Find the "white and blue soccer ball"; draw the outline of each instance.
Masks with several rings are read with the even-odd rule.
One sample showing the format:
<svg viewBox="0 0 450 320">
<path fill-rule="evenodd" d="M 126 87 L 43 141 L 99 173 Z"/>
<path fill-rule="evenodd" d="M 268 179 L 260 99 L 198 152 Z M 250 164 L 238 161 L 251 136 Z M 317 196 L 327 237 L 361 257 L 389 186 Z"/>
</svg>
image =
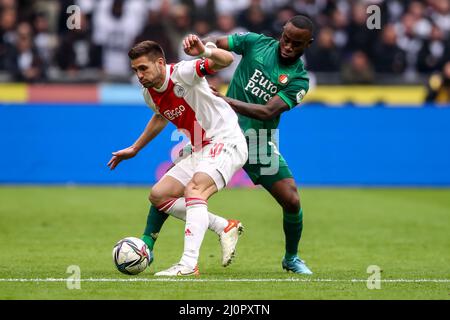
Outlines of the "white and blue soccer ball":
<svg viewBox="0 0 450 320">
<path fill-rule="evenodd" d="M 148 246 L 140 239 L 133 237 L 127 237 L 117 242 L 114 247 L 112 253 L 114 263 L 118 270 L 123 273 L 129 275 L 135 275 L 140 273 L 146 269 L 150 265 L 153 260 L 152 254 L 149 250 Z"/>
</svg>

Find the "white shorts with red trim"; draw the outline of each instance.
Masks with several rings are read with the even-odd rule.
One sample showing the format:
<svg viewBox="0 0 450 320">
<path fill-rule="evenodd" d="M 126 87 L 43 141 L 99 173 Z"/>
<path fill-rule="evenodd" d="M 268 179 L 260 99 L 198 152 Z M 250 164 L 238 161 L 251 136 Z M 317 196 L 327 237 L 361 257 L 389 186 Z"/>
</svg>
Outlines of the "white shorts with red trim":
<svg viewBox="0 0 450 320">
<path fill-rule="evenodd" d="M 214 181 L 218 190 L 223 189 L 228 183 L 232 177 L 245 163 L 248 157 L 247 143 L 243 134 L 231 139 L 215 139 L 198 151 L 193 153 L 179 162 L 164 175 L 170 176 L 176 179 L 186 186 L 193 177 L 195 173 L 202 172 L 208 174 Z"/>
</svg>

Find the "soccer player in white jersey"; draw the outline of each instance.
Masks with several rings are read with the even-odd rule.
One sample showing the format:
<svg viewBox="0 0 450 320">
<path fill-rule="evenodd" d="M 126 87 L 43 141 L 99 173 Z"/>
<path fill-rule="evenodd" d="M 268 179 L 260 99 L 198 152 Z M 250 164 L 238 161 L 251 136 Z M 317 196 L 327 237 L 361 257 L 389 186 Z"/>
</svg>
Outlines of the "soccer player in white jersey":
<svg viewBox="0 0 450 320">
<path fill-rule="evenodd" d="M 238 220 L 231 222 L 207 211 L 207 201 L 213 194 L 224 188 L 236 171 L 243 166 L 248 156 L 246 140 L 239 126 L 237 116 L 227 103 L 212 93 L 204 76 L 215 72 L 230 65 L 234 60 L 230 52 L 221 49 L 205 47 L 196 35 L 189 35 L 183 41 L 184 49 L 187 54 L 200 57 L 191 61 L 184 61 L 171 65 L 166 64 L 163 49 L 154 41 L 144 41 L 133 47 L 129 52 L 132 67 L 144 89 L 144 97 L 147 104 L 155 113 L 148 123 L 144 131 L 132 146 L 114 153 L 108 165 L 113 170 L 122 160 L 132 158 L 159 133 L 170 121 L 190 138 L 194 152 L 180 161 L 166 173 L 152 189 L 149 198 L 152 204 L 159 210 L 185 220 L 184 252 L 179 262 L 168 269 L 154 274 L 160 276 L 199 275 L 198 262 L 200 249 L 206 230 L 210 228 L 220 235 L 232 234 L 229 253 L 233 253 L 237 240 L 237 232 L 243 227 Z"/>
</svg>

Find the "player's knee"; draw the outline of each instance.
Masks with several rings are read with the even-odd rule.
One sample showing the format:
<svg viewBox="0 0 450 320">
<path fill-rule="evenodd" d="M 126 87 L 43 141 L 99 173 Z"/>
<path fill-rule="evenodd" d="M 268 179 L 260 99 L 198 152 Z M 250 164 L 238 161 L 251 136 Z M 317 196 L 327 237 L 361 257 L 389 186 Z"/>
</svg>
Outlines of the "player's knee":
<svg viewBox="0 0 450 320">
<path fill-rule="evenodd" d="M 298 194 L 295 190 L 295 192 L 290 192 L 283 200 L 282 206 L 285 212 L 294 213 L 298 213 L 300 209 L 300 199 Z"/>
<path fill-rule="evenodd" d="M 150 193 L 148 198 L 152 205 L 157 206 L 161 205 L 166 199 L 165 195 L 159 190 L 157 189 L 152 189 Z"/>
<path fill-rule="evenodd" d="M 149 202 L 154 205 L 155 205 L 155 201 L 156 203 L 158 199 L 157 198 L 155 195 L 154 191 L 153 190 L 149 193 L 148 198 Z"/>
<path fill-rule="evenodd" d="M 184 192 L 184 194 L 185 198 L 198 197 L 201 195 L 201 191 L 198 185 L 195 181 L 190 181 L 186 186 Z"/>
</svg>

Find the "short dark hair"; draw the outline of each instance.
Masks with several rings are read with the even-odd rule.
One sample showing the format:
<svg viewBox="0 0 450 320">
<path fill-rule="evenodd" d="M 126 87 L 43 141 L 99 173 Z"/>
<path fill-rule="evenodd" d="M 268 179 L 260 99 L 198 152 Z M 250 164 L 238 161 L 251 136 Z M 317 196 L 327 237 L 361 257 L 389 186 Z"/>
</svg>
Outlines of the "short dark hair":
<svg viewBox="0 0 450 320">
<path fill-rule="evenodd" d="M 165 57 L 164 52 L 160 45 L 157 42 L 153 41 L 148 40 L 137 43 L 128 53 L 129 58 L 133 60 L 145 55 L 147 55 L 150 60 L 157 60 L 155 59 L 162 57 L 165 61 Z"/>
<path fill-rule="evenodd" d="M 308 30 L 313 34 L 314 30 L 314 27 L 312 22 L 307 16 L 301 15 L 296 15 L 289 20 L 288 23 L 292 23 L 295 27 Z"/>
</svg>

